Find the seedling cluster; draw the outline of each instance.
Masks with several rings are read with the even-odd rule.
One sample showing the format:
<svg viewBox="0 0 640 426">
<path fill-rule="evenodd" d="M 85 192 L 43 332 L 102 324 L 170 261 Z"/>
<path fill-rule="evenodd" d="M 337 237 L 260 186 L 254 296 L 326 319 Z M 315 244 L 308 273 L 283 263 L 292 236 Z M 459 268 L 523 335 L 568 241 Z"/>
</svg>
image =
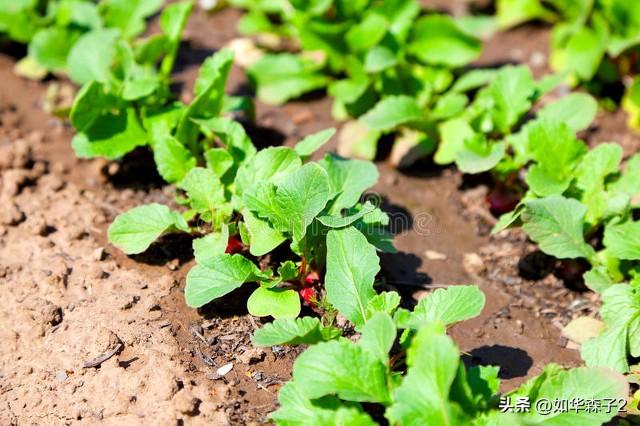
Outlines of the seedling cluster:
<svg viewBox="0 0 640 426">
<path fill-rule="evenodd" d="M 467 367 L 445 328 L 480 314 L 486 299 L 476 286 L 453 286 L 428 294 L 411 311 L 402 307 L 399 293 L 375 291 L 381 277 L 379 252 L 395 253 L 387 214 L 362 196 L 379 180 L 373 160 L 381 136 L 395 134 L 394 150 L 410 151 L 412 160 L 432 153 L 435 164 L 454 164 L 464 173 L 490 173 L 496 185 L 488 197 L 493 214 L 501 215 L 494 232 L 519 225 L 543 252 L 565 261 L 566 274 L 583 275 L 587 286 L 602 295 L 603 333 L 581 346 L 587 367 L 566 370 L 554 365 L 506 396 L 542 399 L 627 397 L 628 387 L 613 370 L 630 372 L 629 357 L 640 357 L 640 226 L 637 214 L 640 191 L 640 153 L 625 160 L 620 145 L 605 142 L 591 149 L 576 136 L 593 121 L 599 104 L 589 94 L 575 93 L 550 101 L 542 98 L 565 79 L 565 73 L 535 80 L 526 66 L 507 66 L 497 69 L 463 69 L 481 54 L 482 42 L 447 15 L 423 12 L 416 0 L 232 1 L 247 11 L 239 27 L 246 34 L 274 34 L 293 43 L 294 50 L 269 52 L 247 69 L 261 99 L 278 104 L 322 88 L 334 98 L 333 114 L 352 137 L 351 153 L 365 160 L 317 153 L 334 135 L 334 128 L 309 135 L 291 147 L 257 148 L 236 116 L 253 117 L 251 100 L 224 94 L 234 57 L 226 48 L 203 61 L 190 104 L 176 100 L 171 79 L 183 31 L 194 5 L 190 2 L 130 1 L 30 0 L 0 3 L 0 33 L 15 42 L 28 44 L 28 55 L 18 63 L 17 72 L 39 78 L 47 73 L 64 74 L 81 86 L 68 116 L 76 132 L 72 145 L 78 157 L 119 159 L 135 149 L 149 148 L 160 176 L 176 188 L 175 203 L 142 205 L 119 215 L 108 229 L 109 241 L 129 255 L 141 253 L 168 234 L 181 233 L 191 237 L 196 265 L 187 273 L 185 302 L 194 309 L 233 295 L 240 286 L 253 286 L 246 303 L 250 315 L 275 318 L 254 333 L 255 346 L 310 345 L 295 362 L 292 380 L 279 391 L 280 408 L 271 415 L 276 424 L 378 424 L 566 424 L 598 425 L 611 419 L 615 412 L 561 413 L 551 417 L 535 413 L 504 413 L 497 409 L 500 384 L 497 367 Z M 567 6 L 563 2 L 498 1 L 497 22 L 505 28 L 532 19 L 562 21 L 554 27 L 552 65 L 593 89 L 595 77 L 606 83 L 634 73 L 640 6 L 628 1 L 583 1 Z M 640 112 L 637 83 L 631 84 L 625 103 Z M 147 19 L 160 11 L 158 33 L 145 37 Z"/>
</svg>

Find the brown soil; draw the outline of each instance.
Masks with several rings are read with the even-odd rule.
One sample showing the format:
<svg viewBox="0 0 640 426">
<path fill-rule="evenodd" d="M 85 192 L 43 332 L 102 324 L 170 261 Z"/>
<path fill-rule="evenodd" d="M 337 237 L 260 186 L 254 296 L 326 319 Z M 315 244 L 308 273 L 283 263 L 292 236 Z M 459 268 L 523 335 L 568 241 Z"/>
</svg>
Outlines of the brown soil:
<svg viewBox="0 0 640 426">
<path fill-rule="evenodd" d="M 182 292 L 186 272 L 192 265 L 188 240 L 167 238 L 144 255 L 128 258 L 106 242 L 106 227 L 119 212 L 148 201 L 172 202 L 172 188 L 161 184 L 143 150 L 119 163 L 76 160 L 70 148 L 71 131 L 68 125 L 43 112 L 40 104 L 48 83 L 25 82 L 12 74 L 13 60 L 4 55 L 0 59 L 0 237 L 0 373 L 0 424 L 112 423 L 125 424 L 239 424 L 262 423 L 277 406 L 276 395 L 280 384 L 288 379 L 297 349 L 278 347 L 262 351 L 251 347 L 249 337 L 260 323 L 247 314 L 240 297 L 229 296 L 199 312 L 185 307 Z M 546 363 L 579 364 L 579 355 L 560 338 L 559 326 L 578 313 L 594 314 L 591 296 L 569 290 L 551 275 L 529 280 L 522 278 L 517 263 L 532 250 L 522 236 L 511 232 L 490 238 L 485 235 L 490 218 L 483 200 L 483 185 L 462 192 L 462 177 L 457 172 L 423 163 L 403 174 L 380 162 L 381 181 L 373 190 L 382 197 L 383 206 L 393 217 L 399 255 L 382 257 L 384 285 L 406 295 L 408 305 L 423 296 L 429 288 L 458 283 L 478 283 L 487 296 L 487 306 L 480 317 L 452 328 L 453 337 L 468 355 L 468 362 L 501 365 L 505 390 L 538 373 Z M 331 126 L 330 99 L 322 98 L 290 103 L 280 108 L 257 104 L 257 126 L 250 130 L 258 145 L 290 143 L 309 133 Z M 201 60 L 234 38 L 238 11 L 227 10 L 212 16 L 198 12 L 190 22 L 178 74 L 186 98 Z M 503 41 L 490 42 L 481 64 L 495 64 L 507 60 L 526 61 L 532 50 L 546 45 L 547 35 L 538 29 L 506 34 Z M 245 94 L 249 89 L 240 69 L 233 69 L 230 91 Z M 614 120 L 603 114 L 596 127 L 608 135 L 623 134 Z M 95 367 L 83 366 L 104 354 L 112 356 Z M 222 378 L 215 371 L 231 362 L 233 369 Z M 516 47 L 526 52 L 510 58 Z"/>
</svg>

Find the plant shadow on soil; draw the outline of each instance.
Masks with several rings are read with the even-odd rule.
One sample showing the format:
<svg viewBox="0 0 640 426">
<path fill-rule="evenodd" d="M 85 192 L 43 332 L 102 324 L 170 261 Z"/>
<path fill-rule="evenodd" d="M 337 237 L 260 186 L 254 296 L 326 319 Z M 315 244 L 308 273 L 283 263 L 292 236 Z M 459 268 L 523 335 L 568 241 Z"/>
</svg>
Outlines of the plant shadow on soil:
<svg viewBox="0 0 640 426">
<path fill-rule="evenodd" d="M 468 354 L 463 354 L 462 359 L 467 368 L 480 365 L 491 365 L 500 367 L 498 377 L 502 379 L 511 379 L 526 376 L 533 363 L 532 359 L 527 352 L 521 349 L 502 345 L 487 345 L 473 349 Z"/>
</svg>

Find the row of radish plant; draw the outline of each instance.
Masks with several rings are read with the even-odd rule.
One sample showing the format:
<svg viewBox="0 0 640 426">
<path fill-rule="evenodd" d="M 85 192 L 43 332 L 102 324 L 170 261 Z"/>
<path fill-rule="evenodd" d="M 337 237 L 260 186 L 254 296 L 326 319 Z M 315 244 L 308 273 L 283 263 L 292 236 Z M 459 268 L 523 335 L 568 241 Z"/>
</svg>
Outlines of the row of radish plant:
<svg viewBox="0 0 640 426">
<path fill-rule="evenodd" d="M 178 231 L 192 236 L 196 265 L 187 273 L 186 304 L 198 308 L 248 283 L 257 284 L 246 305 L 251 315 L 275 318 L 253 336 L 255 345 L 310 344 L 294 365 L 293 380 L 279 391 L 280 409 L 271 416 L 279 424 L 358 424 L 374 424 L 384 416 L 391 424 L 560 424 L 570 419 L 594 425 L 610 420 L 616 412 L 503 413 L 496 409 L 500 391 L 497 367 L 466 368 L 455 345 L 445 333 L 448 326 L 480 314 L 485 298 L 476 286 L 456 286 L 431 293 L 411 311 L 399 307 L 401 298 L 396 292 L 375 292 L 376 278 L 380 270 L 378 252 L 395 252 L 386 214 L 361 196 L 379 179 L 374 163 L 327 154 L 317 162 L 309 158 L 335 134 L 330 129 L 308 136 L 293 147 L 257 148 L 230 112 L 251 114 L 250 100 L 224 94 L 234 54 L 224 49 L 203 62 L 189 106 L 177 100 L 170 90 L 171 74 L 183 30 L 193 6 L 190 2 L 173 3 L 161 10 L 159 34 L 143 37 L 146 18 L 160 10 L 159 1 L 23 1 L 0 6 L 0 31 L 15 41 L 29 43 L 28 56 L 17 64 L 19 72 L 39 76 L 45 71 L 64 73 L 82 85 L 68 117 L 77 132 L 72 144 L 79 157 L 118 159 L 139 146 L 149 146 L 160 175 L 175 186 L 180 212 L 159 203 L 138 207 L 118 216 L 108 231 L 110 241 L 129 255 L 145 251 L 158 237 Z M 249 69 L 260 97 L 277 103 L 323 87 L 334 97 L 334 115 L 355 120 L 344 126 L 361 128 L 352 153 L 371 159 L 381 134 L 396 133 L 396 143 L 444 164 L 455 163 L 466 174 L 490 171 L 500 186 L 516 197 L 493 210 L 503 214 L 495 230 L 518 225 L 548 254 L 561 258 L 584 258 L 593 267 L 584 275 L 587 286 L 603 294 L 601 315 L 607 326 L 602 335 L 584 344 L 581 353 L 589 367 L 566 370 L 550 364 L 543 373 L 507 395 L 531 400 L 573 398 L 627 398 L 628 384 L 607 367 L 628 373 L 628 356 L 640 356 L 640 296 L 636 296 L 640 227 L 633 214 L 640 186 L 639 155 L 621 167 L 622 153 L 617 144 L 603 144 L 590 151 L 576 137 L 594 118 L 598 104 L 587 94 L 573 94 L 542 106 L 531 120 L 533 104 L 563 80 L 555 75 L 536 81 L 524 66 L 466 71 L 461 69 L 479 55 L 483 44 L 446 15 L 424 14 L 413 0 L 242 2 L 249 11 L 241 23 L 243 31 L 276 33 L 297 41 L 303 53 L 267 54 Z M 345 330 L 336 326 L 335 316 L 340 313 L 361 336 L 356 342 L 341 336 Z M 299 319 L 303 302 L 317 315 Z M 34 24 L 29 32 L 13 23 L 23 20 Z M 55 43 L 64 33 L 65 45 Z"/>
</svg>

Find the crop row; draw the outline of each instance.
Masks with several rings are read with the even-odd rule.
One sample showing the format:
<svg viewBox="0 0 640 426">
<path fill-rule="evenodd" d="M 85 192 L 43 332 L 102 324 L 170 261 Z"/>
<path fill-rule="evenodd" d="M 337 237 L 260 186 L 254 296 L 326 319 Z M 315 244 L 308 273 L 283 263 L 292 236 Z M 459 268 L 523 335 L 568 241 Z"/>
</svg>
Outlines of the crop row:
<svg viewBox="0 0 640 426">
<path fill-rule="evenodd" d="M 187 305 L 197 308 L 226 295 L 248 282 L 257 284 L 246 305 L 254 316 L 275 318 L 253 335 L 255 345 L 310 344 L 294 365 L 293 380 L 279 391 L 280 409 L 271 416 L 279 424 L 376 424 L 370 411 L 394 424 L 530 424 L 572 421 L 596 425 L 612 419 L 615 411 L 557 413 L 551 417 L 535 413 L 505 413 L 498 411 L 499 383 L 497 367 L 466 368 L 445 328 L 480 314 L 485 297 L 476 286 L 455 286 L 430 293 L 411 312 L 401 307 L 397 292 L 375 292 L 380 252 L 395 252 L 386 214 L 362 196 L 379 178 L 373 159 L 381 135 L 394 134 L 394 150 L 405 154 L 399 167 L 430 153 L 438 164 L 455 163 L 463 173 L 490 173 L 500 193 L 491 210 L 502 215 L 494 231 L 520 225 L 542 251 L 559 259 L 581 259 L 586 266 L 585 283 L 602 295 L 605 332 L 581 346 L 587 367 L 567 370 L 551 365 L 540 375 L 505 396 L 530 400 L 580 398 L 627 398 L 628 385 L 605 366 L 624 374 L 630 370 L 628 358 L 640 356 L 640 224 L 634 215 L 640 190 L 640 155 L 623 162 L 621 147 L 611 142 L 591 149 L 575 135 L 590 126 L 599 104 L 588 94 L 574 93 L 538 107 L 537 102 L 565 79 L 566 73 L 535 80 L 526 66 L 465 70 L 481 51 L 483 43 L 446 15 L 424 13 L 414 0 L 362 1 L 234 1 L 249 11 L 239 24 L 244 32 L 273 34 L 293 41 L 300 51 L 259 54 L 247 71 L 262 99 L 278 104 L 316 89 L 326 89 L 334 100 L 334 116 L 345 122 L 340 137 L 350 139 L 349 153 L 365 159 L 349 159 L 331 153 L 314 162 L 310 157 L 335 134 L 332 128 L 306 137 L 294 146 L 257 149 L 235 117 L 252 115 L 251 100 L 224 94 L 234 54 L 225 48 L 202 63 L 189 105 L 177 100 L 171 89 L 171 75 L 184 28 L 194 5 L 189 2 L 172 3 L 161 11 L 158 34 L 144 37 L 146 19 L 162 9 L 161 2 L 152 0 L 57 1 L 41 2 L 27 0 L 0 6 L 0 31 L 15 42 L 28 43 L 28 55 L 16 65 L 22 75 L 65 74 L 80 87 L 68 117 L 76 132 L 72 145 L 78 157 L 119 159 L 137 147 L 148 146 L 161 176 L 175 186 L 180 212 L 162 204 L 142 205 L 118 216 L 108 230 L 110 241 L 128 254 L 141 253 L 164 234 L 181 232 L 191 235 L 196 265 L 188 272 L 185 293 Z M 605 12 L 614 1 L 584 7 L 579 35 L 592 30 L 587 24 L 613 18 Z M 508 25 L 549 14 L 520 15 L 499 1 L 498 22 Z M 583 81 L 595 76 L 576 68 L 568 70 Z M 303 303 L 319 316 L 299 318 Z M 336 327 L 337 314 L 349 320 L 349 328 Z M 341 336 L 352 331 L 362 334 L 357 341 Z M 633 50 L 634 44 L 625 44 L 618 53 Z M 538 2 L 524 0 L 521 11 Z M 572 57 L 571 48 L 565 46 L 564 57 Z"/>
</svg>

